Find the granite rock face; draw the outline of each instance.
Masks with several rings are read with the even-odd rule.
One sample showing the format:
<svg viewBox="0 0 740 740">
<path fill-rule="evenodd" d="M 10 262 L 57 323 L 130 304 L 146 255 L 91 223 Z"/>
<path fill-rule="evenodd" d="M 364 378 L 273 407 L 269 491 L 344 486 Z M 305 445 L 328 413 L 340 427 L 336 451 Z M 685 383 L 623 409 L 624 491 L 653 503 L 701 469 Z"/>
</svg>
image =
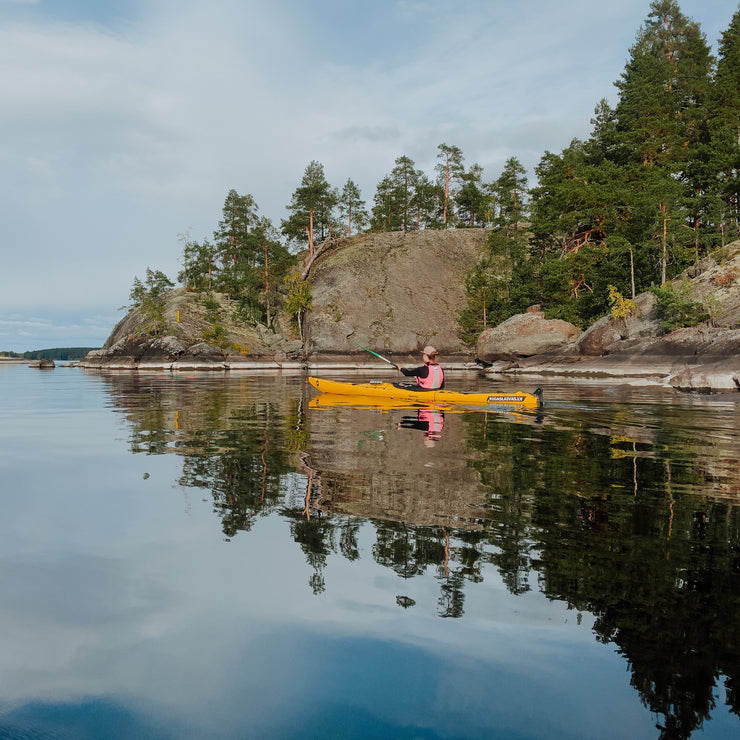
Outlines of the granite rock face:
<svg viewBox="0 0 740 740">
<path fill-rule="evenodd" d="M 512 317 L 498 325 L 483 332 L 478 341 L 476 355 L 481 362 L 488 363 L 505 360 L 513 360 L 519 357 L 529 357 L 547 352 L 558 351 L 573 343 L 581 334 L 581 330 L 572 324 L 558 319 L 548 320 L 541 311 L 533 310 Z"/>
<path fill-rule="evenodd" d="M 421 360 L 420 350 L 432 343 L 447 362 L 472 360 L 472 354 L 459 337 L 458 313 L 466 305 L 465 278 L 468 272 L 485 255 L 488 233 L 480 228 L 443 231 L 400 232 L 360 235 L 343 241 L 341 248 L 328 250 L 310 267 L 309 278 L 313 289 L 312 308 L 305 321 L 306 356 L 311 360 L 332 360 L 358 355 L 358 343 L 400 363 Z"/>
<path fill-rule="evenodd" d="M 446 362 L 471 363 L 474 353 L 459 339 L 458 313 L 465 305 L 465 274 L 485 255 L 488 232 L 480 228 L 443 231 L 398 232 L 360 235 L 341 240 L 319 251 L 306 271 L 312 290 L 312 307 L 304 320 L 304 342 L 299 339 L 285 317 L 280 317 L 274 331 L 263 326 L 250 326 L 233 318 L 233 309 L 223 295 L 213 297 L 221 303 L 220 322 L 226 332 L 218 343 L 208 339 L 214 327 L 197 295 L 181 289 L 169 291 L 165 310 L 166 332 L 153 338 L 140 309 L 131 311 L 114 329 L 102 350 L 93 351 L 79 364 L 84 367 L 212 366 L 216 369 L 244 366 L 285 366 L 376 361 L 357 346 L 357 342 L 400 363 L 420 360 L 420 350 L 427 344 L 435 345 Z"/>
</svg>

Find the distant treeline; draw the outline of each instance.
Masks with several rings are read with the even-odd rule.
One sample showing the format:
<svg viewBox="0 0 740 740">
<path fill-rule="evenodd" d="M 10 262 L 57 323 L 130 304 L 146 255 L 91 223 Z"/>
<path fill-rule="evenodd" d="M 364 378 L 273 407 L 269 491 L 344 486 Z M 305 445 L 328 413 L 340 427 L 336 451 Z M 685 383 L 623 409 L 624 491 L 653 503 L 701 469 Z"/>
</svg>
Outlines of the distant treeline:
<svg viewBox="0 0 740 740">
<path fill-rule="evenodd" d="M 53 348 L 30 351 L 23 353 L 17 353 L 10 351 L 0 352 L 0 356 L 26 359 L 31 360 L 42 360 L 47 359 L 65 361 L 71 361 L 83 359 L 91 350 L 99 348 L 85 347 L 73 347 L 71 348 Z"/>
</svg>

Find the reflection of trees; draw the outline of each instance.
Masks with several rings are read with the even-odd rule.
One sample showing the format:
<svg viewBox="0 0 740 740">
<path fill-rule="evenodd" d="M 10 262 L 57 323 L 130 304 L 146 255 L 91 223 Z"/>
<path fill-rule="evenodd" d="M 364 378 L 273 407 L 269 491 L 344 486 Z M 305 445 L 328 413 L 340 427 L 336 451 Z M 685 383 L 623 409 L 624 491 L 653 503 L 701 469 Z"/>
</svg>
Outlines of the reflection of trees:
<svg viewBox="0 0 740 740">
<path fill-rule="evenodd" d="M 294 470 L 291 454 L 305 439 L 305 420 L 300 399 L 288 399 L 275 384 L 268 385 L 265 399 L 259 389 L 247 388 L 244 380 L 229 383 L 215 377 L 190 384 L 168 374 L 151 375 L 130 373 L 106 377 L 111 385 L 114 405 L 125 410 L 132 427 L 130 438 L 132 451 L 153 454 L 176 452 L 183 458 L 182 473 L 178 481 L 179 485 L 206 489 L 211 492 L 215 511 L 221 519 L 224 533 L 231 538 L 240 530 L 249 531 L 257 517 L 275 510 L 284 500 L 284 476 Z"/>
<path fill-rule="evenodd" d="M 306 557 L 306 561 L 313 570 L 309 582 L 315 595 L 321 593 L 325 590 L 325 580 L 323 574 L 329 554 L 336 550 L 334 537 L 335 533 L 335 526 L 330 521 L 320 516 L 305 517 L 294 510 L 288 510 L 284 513 L 291 518 L 290 530 L 294 540 L 300 547 Z"/>
<path fill-rule="evenodd" d="M 360 521 L 347 517 L 344 522 L 338 525 L 340 530 L 340 552 L 347 560 L 352 561 L 359 559 L 360 553 L 359 554 L 358 538 L 360 527 Z"/>
<path fill-rule="evenodd" d="M 671 537 L 645 537 L 642 533 L 644 512 L 635 512 L 635 521 L 609 522 L 598 536 L 588 534 L 570 545 L 574 550 L 568 559 L 576 558 L 580 564 L 579 581 L 570 580 L 565 589 L 557 565 L 566 559 L 564 555 L 553 553 L 549 572 L 562 595 L 580 609 L 587 609 L 597 616 L 595 631 L 599 639 L 616 643 L 632 667 L 632 685 L 639 691 L 645 705 L 663 717 L 663 738 L 687 738 L 714 709 L 714 689 L 721 674 L 728 676 L 727 701 L 736 713 L 738 706 L 731 688 L 738 673 L 738 650 L 740 639 L 737 616 L 740 605 L 740 575 L 737 568 L 738 508 L 686 500 L 686 505 L 676 506 Z M 668 511 L 651 519 L 653 526 L 671 515 Z M 700 503 L 701 511 L 693 510 Z"/>
<path fill-rule="evenodd" d="M 224 534 L 232 537 L 240 530 L 248 531 L 259 514 L 271 511 L 281 503 L 283 496 L 283 476 L 292 469 L 283 437 L 283 418 L 269 405 L 240 410 L 238 414 L 231 414 L 231 428 L 219 430 L 199 430 L 188 437 L 181 450 L 184 454 L 183 470 L 179 484 L 210 489 L 214 502 L 214 509 L 221 517 Z"/>
<path fill-rule="evenodd" d="M 408 578 L 424 573 L 430 565 L 443 565 L 445 559 L 444 542 L 440 528 L 416 527 L 399 522 L 379 521 L 375 523 L 376 529 L 376 541 L 372 551 L 376 562 L 391 569 L 402 578 Z"/>
<path fill-rule="evenodd" d="M 618 438 L 620 454 L 614 454 L 615 439 L 602 435 L 584 435 L 580 429 L 541 431 L 541 444 L 533 445 L 522 439 L 523 431 L 512 425 L 487 426 L 484 439 L 481 428 L 472 428 L 471 445 L 483 454 L 478 464 L 492 492 L 486 534 L 501 553 L 492 558 L 512 592 L 520 588 L 523 574 L 537 572 L 542 593 L 597 616 L 594 630 L 599 641 L 615 643 L 632 668 L 632 683 L 649 709 L 663 719 L 658 723 L 663 738 L 686 738 L 710 716 L 717 682 L 725 675 L 726 700 L 735 714 L 738 710 L 736 691 L 740 645 L 740 508 L 675 492 L 700 483 L 702 477 L 689 465 L 677 470 L 666 461 L 646 455 L 637 466 L 635 455 L 625 454 Z M 669 444 L 658 436 L 655 445 Z M 527 465 L 515 464 L 529 455 Z"/>
</svg>

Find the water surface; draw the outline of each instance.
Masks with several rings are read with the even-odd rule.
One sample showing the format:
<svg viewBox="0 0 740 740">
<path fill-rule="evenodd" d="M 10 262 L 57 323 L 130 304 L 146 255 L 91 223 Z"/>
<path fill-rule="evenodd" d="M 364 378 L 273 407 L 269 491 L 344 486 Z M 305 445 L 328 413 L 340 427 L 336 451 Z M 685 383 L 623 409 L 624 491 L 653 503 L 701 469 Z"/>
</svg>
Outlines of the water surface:
<svg viewBox="0 0 740 740">
<path fill-rule="evenodd" d="M 22 366 L 0 366 L 0 474 L 3 509 L 0 544 L 0 737 L 231 738 L 357 737 L 362 738 L 727 738 L 740 736 L 740 555 L 739 396 L 688 396 L 656 388 L 548 382 L 542 413 L 446 412 L 426 430 L 415 409 L 311 408 L 313 393 L 301 375 L 88 373 L 72 367 L 39 372 Z M 450 385 L 490 388 L 490 380 L 451 376 Z"/>
</svg>

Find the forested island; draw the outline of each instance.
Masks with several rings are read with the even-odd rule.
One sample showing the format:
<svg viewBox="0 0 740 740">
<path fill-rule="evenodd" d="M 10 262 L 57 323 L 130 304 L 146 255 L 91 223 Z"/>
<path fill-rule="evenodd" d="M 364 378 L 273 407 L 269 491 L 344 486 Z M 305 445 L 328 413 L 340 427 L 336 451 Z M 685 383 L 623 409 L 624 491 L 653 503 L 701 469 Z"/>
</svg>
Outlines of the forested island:
<svg viewBox="0 0 740 740">
<path fill-rule="evenodd" d="M 720 37 L 716 58 L 698 23 L 686 17 L 674 0 L 654 0 L 615 85 L 619 94 L 613 107 L 603 98 L 596 107 L 588 140 L 575 139 L 559 153 L 545 151 L 536 168 L 532 187 L 518 157 L 510 157 L 497 177 L 488 180 L 479 164 L 468 164 L 459 146 L 440 143 L 434 173 L 424 173 L 409 156 L 399 156 L 379 184 L 369 206 L 351 178 L 340 188 L 327 182 L 321 162 L 310 161 L 287 206 L 288 216 L 278 227 L 260 213 L 254 196 L 229 190 L 212 240 L 183 235 L 179 292 L 166 274 L 147 268 L 144 280 L 135 277 L 128 314 L 99 353 L 91 353 L 88 364 L 174 360 L 201 355 L 302 362 L 351 354 L 346 337 L 352 334 L 378 348 L 409 355 L 429 341 L 454 360 L 480 360 L 480 336 L 513 317 L 534 312 L 545 321 L 564 321 L 577 330 L 567 343 L 605 317 L 625 325 L 649 314 L 654 337 L 690 327 L 736 332 L 740 326 L 737 303 L 740 264 L 734 244 L 740 235 L 740 9 Z M 444 308 L 443 316 L 414 297 L 430 289 Z M 180 325 L 187 312 L 198 315 L 198 337 Z M 694 291 L 691 279 L 711 269 L 711 284 Z M 453 258 L 449 265 L 442 258 L 447 249 Z"/>
<path fill-rule="evenodd" d="M 48 360 L 75 361 L 84 358 L 88 353 L 97 348 L 87 347 L 64 347 L 62 348 L 51 348 L 27 351 L 28 352 L 20 353 L 10 351 L 4 352 L 0 352 L 0 359 L 5 358 L 17 360 Z"/>
</svg>

